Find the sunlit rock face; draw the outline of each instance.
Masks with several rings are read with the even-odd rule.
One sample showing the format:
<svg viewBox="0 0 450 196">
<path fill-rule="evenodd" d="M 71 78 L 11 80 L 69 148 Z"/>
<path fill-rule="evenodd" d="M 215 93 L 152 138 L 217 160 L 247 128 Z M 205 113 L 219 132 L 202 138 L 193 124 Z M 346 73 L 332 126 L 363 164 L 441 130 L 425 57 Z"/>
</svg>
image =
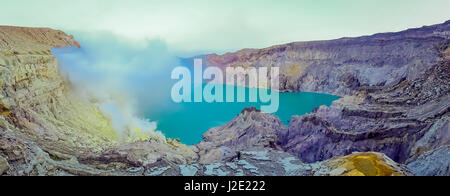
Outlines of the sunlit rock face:
<svg viewBox="0 0 450 196">
<path fill-rule="evenodd" d="M 52 47 L 79 46 L 77 42 L 71 37 L 62 32 L 49 29 L 10 27 L 0 27 L 0 41 L 0 60 L 1 78 L 0 103 L 2 110 L 2 117 L 12 125 L 26 132 L 26 136 L 33 136 L 39 139 L 64 142 L 71 146 L 82 147 L 95 146 L 99 147 L 113 143 L 116 139 L 115 133 L 112 129 L 109 122 L 95 106 L 78 98 L 69 91 L 69 87 L 60 75 L 57 59 L 49 52 Z"/>
<path fill-rule="evenodd" d="M 99 151 L 103 148 L 116 143 L 116 135 L 109 122 L 99 110 L 91 104 L 80 99 L 69 91 L 69 87 L 60 75 L 57 59 L 50 52 L 51 47 L 80 46 L 73 38 L 60 31 L 42 28 L 0 27 L 0 110 L 1 115 L 0 120 L 1 139 L 0 146 L 0 155 L 8 160 L 16 160 L 9 165 L 9 169 L 6 173 L 12 175 L 45 175 L 51 170 L 58 170 L 54 160 L 70 160 L 87 149 L 91 151 Z"/>
<path fill-rule="evenodd" d="M 121 143 L 110 121 L 96 105 L 72 92 L 70 84 L 61 76 L 57 60 L 51 53 L 51 47 L 81 47 L 73 38 L 60 31 L 43 28 L 33 28 L 11 27 L 1 26 L 0 32 L 0 154 L 1 174 L 14 175 L 99 175 L 107 172 L 94 169 L 79 162 L 80 157 L 99 156 L 105 151 Z M 152 139 L 154 142 L 153 147 L 158 147 L 162 149 L 160 154 L 186 154 L 186 157 L 195 155 L 190 149 L 184 145 L 173 142 L 160 141 Z M 139 138 L 126 140 L 131 142 L 135 140 L 150 140 L 138 130 L 134 129 Z M 128 149 L 127 154 L 140 149 L 138 144 L 136 147 Z M 186 159 L 182 157 L 182 163 L 187 163 Z M 178 150 L 169 150 L 174 147 Z"/>
</svg>

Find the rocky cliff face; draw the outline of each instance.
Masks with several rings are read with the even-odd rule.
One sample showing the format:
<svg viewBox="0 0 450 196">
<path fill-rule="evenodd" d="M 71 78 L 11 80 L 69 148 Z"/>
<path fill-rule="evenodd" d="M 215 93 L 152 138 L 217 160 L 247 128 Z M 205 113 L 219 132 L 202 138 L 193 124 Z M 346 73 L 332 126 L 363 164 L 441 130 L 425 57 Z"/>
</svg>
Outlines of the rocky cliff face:
<svg viewBox="0 0 450 196">
<path fill-rule="evenodd" d="M 69 87 L 60 75 L 57 61 L 50 51 L 51 47 L 80 46 L 73 38 L 60 31 L 55 31 L 50 29 L 9 27 L 0 27 L 0 67 L 1 71 L 0 76 L 0 102 L 3 124 L 20 129 L 24 136 L 51 141 L 60 141 L 70 146 L 88 147 L 107 145 L 113 143 L 115 136 L 108 120 L 95 107 L 71 94 Z"/>
<path fill-rule="evenodd" d="M 60 31 L 37 28 L 0 27 L 0 175 L 240 175 L 449 175 L 449 97 L 449 22 L 444 24 L 401 32 L 357 38 L 346 38 L 338 40 L 287 44 L 259 50 L 249 49 L 223 55 L 210 55 L 206 57 L 209 65 L 228 66 L 279 66 L 281 70 L 281 89 L 287 91 L 309 91 L 329 93 L 344 96 L 330 107 L 322 107 L 307 115 L 293 117 L 289 126 L 284 126 L 276 116 L 259 112 L 253 108 L 246 109 L 231 122 L 221 127 L 213 128 L 204 135 L 204 141 L 195 146 L 188 147 L 171 138 L 164 141 L 154 140 L 125 143 L 118 140 L 109 120 L 99 110 L 96 106 L 72 93 L 70 86 L 60 75 L 57 61 L 50 51 L 51 47 L 80 46 L 73 38 Z"/>
<path fill-rule="evenodd" d="M 28 28 L 0 26 L 0 33 L 0 161 L 1 169 L 0 174 L 17 175 L 81 175 L 96 174 L 103 173 L 80 162 L 90 156 L 94 157 L 101 156 L 104 152 L 113 148 L 121 148 L 120 143 L 109 119 L 104 116 L 96 106 L 72 93 L 70 85 L 60 74 L 57 60 L 51 53 L 50 49 L 54 47 L 80 46 L 73 38 L 60 31 L 42 28 Z M 176 159 L 182 163 L 196 155 L 187 147 L 180 144 L 173 150 L 166 141 L 159 141 L 149 147 L 159 147 L 163 149 L 148 159 L 152 160 L 167 156 L 171 157 L 177 154 L 184 154 L 182 158 Z M 140 151 L 139 144 L 135 147 L 128 149 L 127 154 Z M 110 157 L 105 155 L 103 160 L 107 161 Z"/>
<path fill-rule="evenodd" d="M 222 55 L 211 54 L 205 57 L 208 65 L 223 67 L 227 66 L 262 67 L 268 67 L 275 66 L 280 67 L 280 89 L 286 91 L 304 91 L 329 93 L 337 95 L 353 95 L 357 92 L 365 89 L 370 90 L 380 88 L 392 87 L 404 79 L 411 81 L 416 79 L 433 65 L 438 63 L 441 58 L 439 48 L 445 46 L 445 42 L 449 37 L 450 21 L 444 24 L 409 30 L 397 33 L 387 33 L 355 38 L 344 38 L 330 41 L 298 42 L 261 49 L 246 49 L 233 53 Z"/>
<path fill-rule="evenodd" d="M 280 89 L 287 91 L 309 91 L 333 94 L 344 96 L 330 107 L 321 107 L 306 116 L 294 116 L 287 127 L 280 126 L 272 115 L 264 114 L 252 114 L 248 116 L 259 115 L 261 120 L 241 122 L 239 118 L 224 127 L 216 128 L 205 134 L 206 141 L 224 141 L 223 135 L 240 134 L 236 129 L 229 129 L 230 124 L 237 128 L 246 126 L 246 133 L 257 132 L 262 129 L 251 129 L 254 125 L 265 124 L 268 130 L 263 130 L 276 138 L 276 148 L 280 148 L 296 156 L 304 162 L 311 163 L 357 152 L 375 151 L 384 153 L 395 161 L 406 164 L 419 175 L 450 175 L 450 162 L 446 157 L 450 143 L 448 123 L 450 100 L 449 94 L 450 74 L 450 21 L 443 24 L 409 30 L 397 33 L 388 33 L 356 38 L 346 38 L 330 41 L 304 42 L 281 45 L 259 50 L 249 49 L 223 55 L 209 55 L 205 57 L 210 66 L 247 66 L 264 67 L 277 66 L 281 68 Z M 220 144 L 221 148 L 234 149 L 248 145 L 244 141 L 230 146 L 231 142 Z M 230 133 L 214 134 L 219 130 Z M 199 154 L 207 159 L 210 154 Z M 219 155 L 215 159 L 221 159 Z"/>
</svg>

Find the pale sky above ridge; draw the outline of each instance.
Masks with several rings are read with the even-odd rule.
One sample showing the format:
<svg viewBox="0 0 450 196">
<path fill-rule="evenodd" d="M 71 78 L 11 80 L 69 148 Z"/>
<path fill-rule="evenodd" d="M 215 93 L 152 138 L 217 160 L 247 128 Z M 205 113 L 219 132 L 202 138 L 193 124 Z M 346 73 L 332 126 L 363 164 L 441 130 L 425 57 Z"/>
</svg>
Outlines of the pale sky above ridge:
<svg viewBox="0 0 450 196">
<path fill-rule="evenodd" d="M 6 25 L 40 27 L 48 27 L 62 30 L 68 32 L 109 32 L 119 36 L 138 41 L 148 39 L 162 39 L 170 46 L 182 50 L 200 50 L 223 51 L 245 48 L 261 48 L 296 41 L 325 40 L 343 37 L 351 37 L 384 32 L 393 32 L 421 26 L 442 23 L 450 19 L 450 0 L 339 0 L 189 0 L 168 0 L 164 1 L 148 0 L 41 0 L 37 1 L 25 0 L 1 0 L 0 25 Z"/>
</svg>

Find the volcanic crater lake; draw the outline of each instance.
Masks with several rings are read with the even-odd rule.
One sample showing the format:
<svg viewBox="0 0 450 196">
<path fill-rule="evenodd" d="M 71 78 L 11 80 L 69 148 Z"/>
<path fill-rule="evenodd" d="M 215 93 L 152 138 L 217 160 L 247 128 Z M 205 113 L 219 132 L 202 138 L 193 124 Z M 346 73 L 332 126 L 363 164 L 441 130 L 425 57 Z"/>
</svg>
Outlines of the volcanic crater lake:
<svg viewBox="0 0 450 196">
<path fill-rule="evenodd" d="M 209 103 L 204 101 L 199 103 L 189 102 L 176 103 L 171 100 L 170 96 L 167 96 L 168 101 L 163 104 L 154 104 L 144 115 L 152 121 L 156 121 L 158 125 L 158 130 L 162 131 L 167 138 L 176 138 L 180 139 L 182 143 L 189 145 L 196 144 L 202 140 L 202 135 L 211 128 L 224 125 L 229 122 L 239 114 L 243 109 L 254 106 L 259 110 L 261 105 L 268 105 L 271 103 L 263 103 L 259 101 L 255 103 L 249 102 L 247 97 L 245 102 L 240 103 L 236 102 L 230 103 L 225 102 L 221 103 Z M 315 109 L 323 105 L 330 106 L 332 102 L 340 98 L 334 95 L 314 93 L 304 92 L 287 92 L 279 94 L 279 110 L 273 114 L 280 118 L 283 124 L 287 125 L 292 116 L 297 115 L 303 115 L 311 112 Z M 245 88 L 248 97 L 249 88 Z M 227 89 L 224 85 L 223 89 Z"/>
<path fill-rule="evenodd" d="M 202 135 L 211 128 L 224 125 L 229 122 L 235 117 L 244 109 L 250 107 L 255 107 L 259 110 L 261 105 L 267 105 L 271 104 L 259 102 L 253 103 L 246 97 L 247 102 L 219 103 L 209 103 L 204 101 L 199 103 L 191 102 L 176 103 L 171 100 L 171 87 L 175 81 L 169 79 L 173 67 L 166 67 L 162 70 L 149 72 L 143 71 L 143 74 L 132 73 L 118 73 L 113 71 L 104 73 L 97 70 L 103 70 L 95 65 L 100 62 L 110 62 L 107 54 L 108 59 L 104 59 L 103 53 L 90 55 L 87 51 L 97 51 L 93 43 L 87 42 L 83 44 L 87 49 L 82 50 L 76 47 L 64 48 L 53 48 L 52 52 L 57 58 L 65 73 L 70 73 L 71 78 L 78 78 L 78 80 L 95 81 L 102 83 L 102 79 L 110 77 L 123 76 L 126 80 L 119 78 L 117 80 L 125 83 L 124 86 L 128 86 L 131 93 L 138 97 L 141 108 L 138 108 L 140 117 L 141 115 L 153 122 L 157 122 L 157 130 L 161 131 L 167 138 L 176 138 L 180 139 L 182 143 L 190 145 L 196 144 L 202 140 Z M 279 93 L 279 108 L 275 115 L 281 119 L 286 126 L 293 115 L 303 115 L 312 111 L 316 108 L 322 105 L 329 105 L 340 97 L 332 95 L 302 92 L 297 92 L 293 93 Z M 188 68 L 192 73 L 194 72 L 192 59 L 180 59 L 180 65 Z M 244 88 L 248 97 L 250 88 L 240 87 L 236 88 Z M 148 60 L 147 56 L 136 56 L 143 59 Z M 194 98 L 194 88 L 192 87 L 191 97 Z M 237 90 L 235 90 L 235 101 L 237 96 Z M 227 89 L 225 84 L 222 89 Z M 226 97 L 226 91 L 222 94 Z"/>
</svg>

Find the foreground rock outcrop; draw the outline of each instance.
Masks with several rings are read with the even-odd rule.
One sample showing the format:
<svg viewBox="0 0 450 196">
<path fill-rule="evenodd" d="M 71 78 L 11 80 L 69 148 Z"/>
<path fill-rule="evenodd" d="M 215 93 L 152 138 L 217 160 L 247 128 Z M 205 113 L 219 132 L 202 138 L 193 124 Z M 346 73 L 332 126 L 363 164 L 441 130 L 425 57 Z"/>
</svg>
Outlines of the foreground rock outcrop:
<svg viewBox="0 0 450 196">
<path fill-rule="evenodd" d="M 288 126 L 283 125 L 276 116 L 263 113 L 254 108 L 248 108 L 226 125 L 210 129 L 204 136 L 204 140 L 195 146 L 186 146 L 173 139 L 125 142 L 118 139 L 109 119 L 105 117 L 95 104 L 80 98 L 71 91 L 70 83 L 60 76 L 57 59 L 49 52 L 52 47 L 80 46 L 73 38 L 60 31 L 40 28 L 0 27 L 0 175 L 182 175 L 186 176 L 201 175 L 364 175 L 449 175 L 449 152 L 450 140 L 449 125 L 450 21 L 443 24 L 400 32 L 328 41 L 293 43 L 259 50 L 249 49 L 223 55 L 209 55 L 205 57 L 208 65 L 221 66 L 279 66 L 281 70 L 281 90 L 286 91 L 308 91 L 334 94 L 343 96 L 330 107 L 321 107 L 307 115 L 293 117 Z"/>
<path fill-rule="evenodd" d="M 337 157 L 326 161 L 309 164 L 304 163 L 294 156 L 282 151 L 276 150 L 262 150 L 260 151 L 242 151 L 239 157 L 225 162 L 215 162 L 207 164 L 179 165 L 161 167 L 157 167 L 142 174 L 146 175 L 191 176 L 405 176 L 414 175 L 404 166 L 396 163 L 384 155 L 379 153 L 370 152 L 362 153 L 357 153 L 343 157 Z"/>
<path fill-rule="evenodd" d="M 277 133 L 285 131 L 286 127 L 283 126 L 281 120 L 272 115 L 264 114 L 254 108 L 243 109 L 242 114 L 240 114 L 229 123 L 221 127 L 213 128 L 203 135 L 204 140 L 197 145 L 200 157 L 200 163 L 207 163 L 236 158 L 239 151 L 247 150 L 270 149 L 276 149 L 276 145 L 278 136 Z"/>
</svg>

